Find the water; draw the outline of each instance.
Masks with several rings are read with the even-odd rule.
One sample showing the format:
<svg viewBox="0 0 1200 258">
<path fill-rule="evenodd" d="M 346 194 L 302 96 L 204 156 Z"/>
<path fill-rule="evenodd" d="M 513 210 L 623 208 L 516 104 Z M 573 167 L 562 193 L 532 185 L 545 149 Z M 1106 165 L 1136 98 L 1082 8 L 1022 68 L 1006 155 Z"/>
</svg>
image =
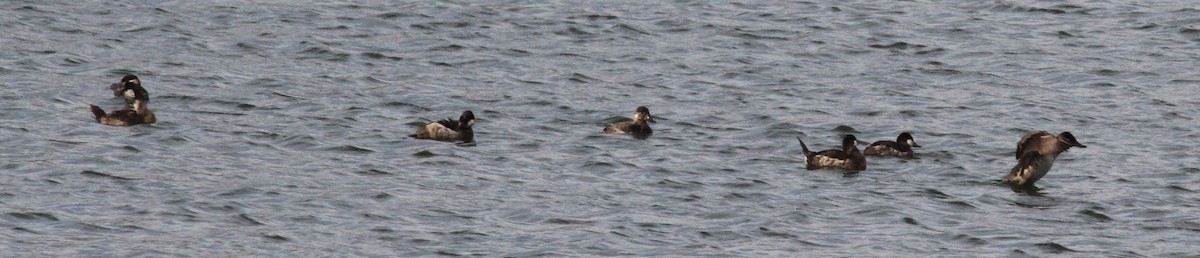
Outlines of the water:
<svg viewBox="0 0 1200 258">
<path fill-rule="evenodd" d="M 705 1 L 649 2 L 439 2 L 393 3 L 377 1 L 254 3 L 191 1 L 160 2 L 12 1 L 0 8 L 0 76 L 3 80 L 0 137 L 7 148 L 0 156 L 0 232 L 5 256 L 650 256 L 923 256 L 931 254 L 975 256 L 1197 256 L 1200 227 L 1200 163 L 1191 151 L 1200 141 L 1196 123 L 1200 10 L 1187 0 L 1114 3 L 1103 1 L 886 1 L 709 3 Z M 890 139 L 905 131 L 915 134 L 920 160 L 870 159 L 867 172 L 805 171 L 796 136 L 815 149 L 833 148 L 847 132 L 867 141 Z M 1012 167 L 1016 140 L 1027 130 L 1071 131 L 1088 148 L 1064 153 L 1036 192 L 1015 192 L 997 181 Z M 111 109 L 124 104 L 105 89 L 126 73 L 137 74 L 149 91 L 159 123 L 129 127 L 101 126 L 89 117 L 88 103 Z M 456 116 L 466 109 L 477 114 L 475 145 L 408 139 L 422 122 Z M 629 117 L 638 105 L 646 105 L 656 117 L 655 134 L 646 140 L 597 134 L 605 124 Z"/>
</svg>

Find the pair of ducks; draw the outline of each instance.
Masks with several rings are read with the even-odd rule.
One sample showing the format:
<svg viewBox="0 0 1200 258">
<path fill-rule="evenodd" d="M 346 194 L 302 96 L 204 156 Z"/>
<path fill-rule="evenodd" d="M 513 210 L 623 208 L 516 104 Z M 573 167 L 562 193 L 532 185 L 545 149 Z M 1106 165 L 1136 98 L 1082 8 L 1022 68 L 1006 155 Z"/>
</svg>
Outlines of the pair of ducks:
<svg viewBox="0 0 1200 258">
<path fill-rule="evenodd" d="M 147 90 L 141 86 L 140 81 L 135 75 L 126 75 L 117 83 L 110 86 L 114 93 L 114 97 L 124 97 L 130 106 L 125 109 L 114 111 L 106 114 L 102 109 L 95 105 L 90 105 L 90 108 L 96 120 L 102 124 L 114 126 L 128 126 L 140 124 L 148 124 L 156 122 L 156 116 L 148 109 L 149 95 Z"/>
<path fill-rule="evenodd" d="M 457 121 L 449 118 L 428 123 L 417 128 L 417 132 L 408 136 L 420 139 L 426 139 L 444 141 L 454 141 L 473 142 L 473 130 L 472 128 L 475 118 L 472 111 L 468 110 L 463 112 Z M 653 133 L 648 123 L 655 122 L 649 112 L 648 108 L 641 106 L 637 107 L 633 116 L 633 121 L 615 123 L 603 129 L 603 132 L 607 134 L 631 134 L 636 137 L 643 138 Z"/>
<path fill-rule="evenodd" d="M 1033 131 L 1023 136 L 1017 145 L 1016 156 L 1018 162 L 1001 181 L 1017 187 L 1033 187 L 1033 184 L 1047 174 L 1059 154 L 1065 152 L 1072 147 L 1086 148 L 1086 146 L 1078 142 L 1070 132 L 1063 132 L 1056 136 L 1044 131 Z M 864 152 L 859 152 L 857 148 L 857 139 L 852 135 L 845 136 L 843 140 L 843 146 L 841 150 L 835 149 L 813 152 L 798 138 L 806 157 L 807 169 L 828 168 L 839 168 L 851 170 L 866 170 L 865 155 L 913 157 L 912 147 L 919 147 L 909 133 L 903 133 L 894 141 L 878 141 L 867 147 Z"/>
<path fill-rule="evenodd" d="M 840 168 L 850 170 L 866 170 L 866 162 L 865 155 L 880 156 L 891 156 L 898 157 L 915 158 L 913 148 L 922 146 L 917 144 L 909 133 L 905 132 L 900 134 L 895 141 L 884 140 L 875 142 L 870 145 L 861 153 L 857 147 L 858 139 L 853 135 L 846 135 L 843 139 L 843 144 L 842 149 L 831 149 L 818 152 L 810 151 L 801 139 L 797 137 L 802 147 L 803 152 L 806 157 L 807 169 L 828 168 Z"/>
</svg>

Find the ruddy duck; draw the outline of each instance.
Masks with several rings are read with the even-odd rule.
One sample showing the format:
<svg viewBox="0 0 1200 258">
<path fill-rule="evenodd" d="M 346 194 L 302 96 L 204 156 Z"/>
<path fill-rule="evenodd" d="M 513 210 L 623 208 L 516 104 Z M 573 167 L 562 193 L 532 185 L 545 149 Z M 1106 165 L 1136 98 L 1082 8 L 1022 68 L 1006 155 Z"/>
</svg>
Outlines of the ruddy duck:
<svg viewBox="0 0 1200 258">
<path fill-rule="evenodd" d="M 647 136 L 653 133 L 648 123 L 655 123 L 647 108 L 643 106 L 638 106 L 633 116 L 633 121 L 618 122 L 610 125 L 603 129 L 603 132 L 607 134 L 632 134 L 636 136 Z"/>
<path fill-rule="evenodd" d="M 147 91 L 138 84 L 134 83 L 130 83 L 125 85 L 134 96 L 131 109 L 117 110 L 107 114 L 102 109 L 95 105 L 90 105 L 90 108 L 98 122 L 102 124 L 116 126 L 128 126 L 140 124 L 148 124 L 156 122 L 156 117 L 147 107 L 149 99 Z"/>
<path fill-rule="evenodd" d="M 415 134 L 409 136 L 420 139 L 427 139 L 443 141 L 454 141 L 473 142 L 473 132 L 472 128 L 475 118 L 471 111 L 464 111 L 457 121 L 449 118 L 440 121 L 432 122 L 418 128 Z"/>
<path fill-rule="evenodd" d="M 835 149 L 831 149 L 818 152 L 814 152 L 810 151 L 801 139 L 797 137 L 802 147 L 804 155 L 806 156 L 807 169 L 828 168 L 840 168 L 850 170 L 866 170 L 865 156 L 858 150 L 856 145 L 858 141 L 854 135 L 846 135 L 843 140 L 843 145 L 841 150 Z"/>
<path fill-rule="evenodd" d="M 894 156 L 899 157 L 914 158 L 914 152 L 913 147 L 921 147 L 920 145 L 916 144 L 912 137 L 909 133 L 906 132 L 899 135 L 895 141 L 890 141 L 886 140 L 882 141 L 878 141 L 873 143 L 867 147 L 863 151 L 865 155 L 882 156 Z"/>
<path fill-rule="evenodd" d="M 132 84 L 140 88 L 141 87 L 140 80 L 134 75 L 126 75 L 117 83 L 112 84 L 109 88 L 113 90 L 115 97 L 121 97 L 125 98 L 128 103 L 132 103 L 135 99 L 135 95 Z M 148 92 L 147 95 L 148 98 Z"/>
<path fill-rule="evenodd" d="M 1078 142 L 1072 134 L 1067 131 L 1055 136 L 1043 131 L 1034 131 L 1025 135 L 1018 143 L 1016 154 L 1017 164 L 1004 179 L 1005 182 L 1022 187 L 1030 187 L 1038 180 L 1047 174 L 1057 156 L 1072 147 L 1086 148 L 1086 146 Z"/>
</svg>

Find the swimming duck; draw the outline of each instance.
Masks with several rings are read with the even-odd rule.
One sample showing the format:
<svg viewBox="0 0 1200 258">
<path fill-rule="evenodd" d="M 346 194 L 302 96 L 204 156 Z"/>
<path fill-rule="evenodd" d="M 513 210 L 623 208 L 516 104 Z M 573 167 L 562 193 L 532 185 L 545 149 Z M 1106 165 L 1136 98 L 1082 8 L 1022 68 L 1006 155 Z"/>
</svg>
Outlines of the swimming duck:
<svg viewBox="0 0 1200 258">
<path fill-rule="evenodd" d="M 1047 174 L 1057 156 L 1072 147 L 1086 148 L 1086 146 L 1078 142 L 1070 132 L 1063 132 L 1056 136 L 1050 134 L 1044 131 L 1034 131 L 1027 134 L 1018 142 L 1015 156 L 1018 163 L 1004 179 L 1005 182 L 1022 187 L 1030 187 L 1038 180 Z"/>
<path fill-rule="evenodd" d="M 653 133 L 648 123 L 655 123 L 647 107 L 642 106 L 637 107 L 633 116 L 633 121 L 627 121 L 615 123 L 608 126 L 603 129 L 603 132 L 607 134 L 632 134 L 636 136 L 647 136 Z"/>
<path fill-rule="evenodd" d="M 797 137 L 802 147 L 804 155 L 806 156 L 807 169 L 828 168 L 840 168 L 850 170 L 866 170 L 865 156 L 858 150 L 856 145 L 858 141 L 854 135 L 846 135 L 843 140 L 843 145 L 841 150 L 835 149 L 831 149 L 818 152 L 814 152 L 810 151 L 801 139 Z"/>
<path fill-rule="evenodd" d="M 884 140 L 875 142 L 867 147 L 863 151 L 865 155 L 882 156 L 890 156 L 914 158 L 914 152 L 913 147 L 921 147 L 920 145 L 916 144 L 912 137 L 909 133 L 905 132 L 900 134 L 895 141 Z"/>
<path fill-rule="evenodd" d="M 128 126 L 140 124 L 148 124 L 156 122 L 156 117 L 148 108 L 148 92 L 137 83 L 126 83 L 125 86 L 134 96 L 131 109 L 117 110 L 107 114 L 102 109 L 95 105 L 90 105 L 90 108 L 96 120 L 102 124 L 116 126 Z M 136 77 L 132 80 L 136 81 Z"/>
<path fill-rule="evenodd" d="M 109 88 L 113 90 L 115 97 L 121 97 L 125 98 L 127 102 L 132 103 L 135 98 L 135 94 L 133 89 L 131 85 L 136 85 L 141 88 L 140 80 L 134 75 L 126 75 L 117 83 L 112 84 Z M 147 95 L 148 98 L 148 92 Z"/>
<path fill-rule="evenodd" d="M 454 141 L 473 142 L 473 132 L 472 128 L 475 118 L 472 112 L 468 110 L 463 112 L 458 120 L 454 120 L 449 118 L 440 121 L 432 122 L 418 128 L 415 134 L 409 136 L 420 139 L 427 139 L 443 141 Z"/>
</svg>

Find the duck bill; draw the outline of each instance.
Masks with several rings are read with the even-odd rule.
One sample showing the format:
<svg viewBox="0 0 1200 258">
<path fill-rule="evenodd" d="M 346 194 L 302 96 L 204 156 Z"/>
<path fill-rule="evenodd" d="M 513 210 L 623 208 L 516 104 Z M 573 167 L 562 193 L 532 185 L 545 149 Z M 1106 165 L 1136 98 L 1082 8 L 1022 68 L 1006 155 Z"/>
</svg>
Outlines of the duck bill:
<svg viewBox="0 0 1200 258">
<path fill-rule="evenodd" d="M 1072 147 L 1086 148 L 1087 146 L 1084 145 L 1076 141 L 1069 139 L 1067 140 L 1060 140 L 1060 144 L 1061 143 L 1068 145 Z"/>
</svg>

